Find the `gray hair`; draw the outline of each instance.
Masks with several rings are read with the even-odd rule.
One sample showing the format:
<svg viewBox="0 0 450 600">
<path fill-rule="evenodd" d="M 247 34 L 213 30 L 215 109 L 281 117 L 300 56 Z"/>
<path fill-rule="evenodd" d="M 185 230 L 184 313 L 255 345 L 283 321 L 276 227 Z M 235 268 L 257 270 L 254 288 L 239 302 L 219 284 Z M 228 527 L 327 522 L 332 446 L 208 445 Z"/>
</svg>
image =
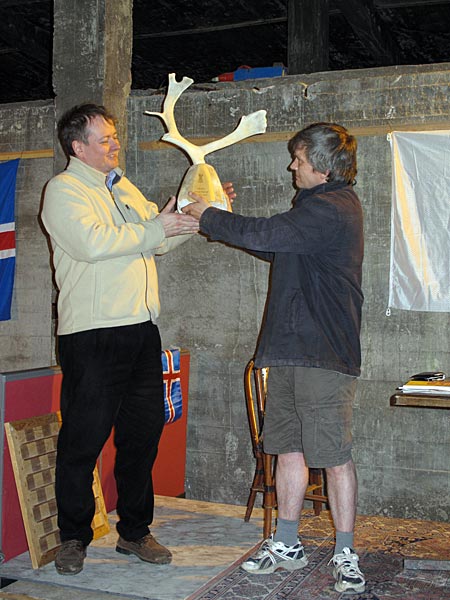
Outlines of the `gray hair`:
<svg viewBox="0 0 450 600">
<path fill-rule="evenodd" d="M 357 140 L 343 126 L 333 123 L 320 122 L 311 124 L 295 134 L 288 142 L 288 150 L 292 156 L 299 147 L 305 149 L 305 155 L 308 161 L 317 172 L 324 173 L 329 172 L 327 181 L 344 182 L 353 185 L 357 171 L 357 162 L 356 158 Z"/>
</svg>

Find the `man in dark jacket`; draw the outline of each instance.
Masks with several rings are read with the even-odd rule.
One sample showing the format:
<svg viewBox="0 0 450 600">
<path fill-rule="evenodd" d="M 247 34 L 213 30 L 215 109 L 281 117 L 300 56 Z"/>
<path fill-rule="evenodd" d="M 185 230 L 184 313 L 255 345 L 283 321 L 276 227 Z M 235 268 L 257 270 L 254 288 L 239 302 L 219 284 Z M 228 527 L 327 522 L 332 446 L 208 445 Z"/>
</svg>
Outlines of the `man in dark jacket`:
<svg viewBox="0 0 450 600">
<path fill-rule="evenodd" d="M 351 432 L 352 408 L 361 360 L 359 341 L 362 303 L 361 278 L 363 254 L 363 222 L 361 205 L 352 187 L 356 173 L 356 140 L 342 126 L 331 123 L 315 123 L 297 133 L 288 143 L 292 161 L 290 165 L 298 192 L 291 210 L 268 218 L 247 217 L 214 209 L 199 196 L 191 194 L 194 201 L 183 210 L 199 220 L 200 230 L 212 240 L 226 242 L 272 262 L 271 283 L 265 318 L 255 359 L 256 366 L 270 368 L 264 431 L 265 453 L 277 455 L 276 483 L 278 514 L 276 533 L 262 543 L 258 552 L 241 565 L 247 572 L 258 574 L 271 573 L 279 568 L 294 570 L 306 565 L 308 561 L 298 534 L 300 515 L 308 482 L 308 468 L 326 468 L 329 501 L 336 531 L 336 542 L 332 564 L 338 592 L 363 592 L 366 581 L 359 568 L 359 559 L 353 548 L 353 535 L 356 515 L 357 489 L 356 471 L 351 454 L 352 441 Z"/>
</svg>

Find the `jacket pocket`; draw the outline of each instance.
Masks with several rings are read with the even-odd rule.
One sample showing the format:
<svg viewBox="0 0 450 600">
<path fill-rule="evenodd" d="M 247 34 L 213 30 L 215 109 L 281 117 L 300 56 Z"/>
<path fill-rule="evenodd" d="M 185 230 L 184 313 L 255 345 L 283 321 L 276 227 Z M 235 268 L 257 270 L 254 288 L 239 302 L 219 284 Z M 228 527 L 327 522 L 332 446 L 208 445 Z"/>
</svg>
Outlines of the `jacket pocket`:
<svg viewBox="0 0 450 600">
<path fill-rule="evenodd" d="M 288 329 L 293 332 L 301 333 L 307 320 L 307 309 L 303 293 L 300 289 L 294 290 L 288 306 Z"/>
<path fill-rule="evenodd" d="M 119 321 L 135 317 L 143 311 L 145 295 L 145 273 L 143 269 L 142 256 L 132 261 L 129 256 L 120 258 L 110 261 L 106 261 L 97 264 L 95 285 L 94 318 L 98 323 Z"/>
</svg>

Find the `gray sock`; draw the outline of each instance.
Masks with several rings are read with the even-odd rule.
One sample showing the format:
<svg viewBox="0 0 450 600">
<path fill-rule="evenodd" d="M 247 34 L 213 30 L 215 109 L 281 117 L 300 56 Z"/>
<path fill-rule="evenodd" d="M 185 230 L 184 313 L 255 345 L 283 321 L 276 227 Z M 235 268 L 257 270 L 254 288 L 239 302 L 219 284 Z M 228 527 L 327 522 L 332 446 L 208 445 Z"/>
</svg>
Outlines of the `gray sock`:
<svg viewBox="0 0 450 600">
<path fill-rule="evenodd" d="M 282 542 L 286 545 L 291 547 L 298 543 L 298 532 L 299 524 L 298 520 L 293 521 L 279 518 L 278 517 L 276 530 L 274 536 L 274 541 L 278 542 Z"/>
<path fill-rule="evenodd" d="M 340 554 L 345 547 L 347 547 L 353 550 L 354 536 L 354 532 L 342 532 L 336 531 L 336 538 L 335 549 L 334 554 Z"/>
</svg>

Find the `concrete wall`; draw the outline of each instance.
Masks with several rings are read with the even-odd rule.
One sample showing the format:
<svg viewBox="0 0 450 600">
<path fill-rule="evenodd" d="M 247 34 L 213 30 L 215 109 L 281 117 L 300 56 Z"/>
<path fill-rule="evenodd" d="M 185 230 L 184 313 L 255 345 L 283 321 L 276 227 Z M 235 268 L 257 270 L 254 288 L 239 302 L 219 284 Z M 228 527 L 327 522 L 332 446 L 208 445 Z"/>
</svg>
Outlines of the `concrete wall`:
<svg viewBox="0 0 450 600">
<path fill-rule="evenodd" d="M 189 88 L 178 101 L 176 112 L 178 127 L 186 136 L 222 136 L 233 130 L 240 116 L 261 108 L 268 109 L 270 142 L 242 143 L 209 156 L 223 181 L 232 179 L 238 193 L 234 211 L 249 215 L 268 215 L 287 209 L 294 195 L 285 140 L 295 131 L 314 120 L 338 120 L 356 133 L 359 143 L 359 169 L 357 189 L 365 212 L 366 255 L 364 265 L 363 370 L 355 406 L 355 455 L 360 481 L 359 509 L 362 513 L 447 520 L 450 514 L 449 451 L 450 442 L 449 421 L 446 411 L 389 408 L 389 397 L 408 374 L 425 369 L 449 370 L 448 313 L 422 313 L 395 311 L 387 318 L 391 188 L 390 148 L 384 132 L 409 123 L 412 127 L 445 124 L 449 119 L 450 64 L 425 67 L 402 67 L 364 71 L 323 73 L 272 80 L 224 84 L 211 91 Z M 254 468 L 243 397 L 243 370 L 255 347 L 267 291 L 268 265 L 239 251 L 196 237 L 173 253 L 158 260 L 161 285 L 162 313 L 159 322 L 165 347 L 173 343 L 191 351 L 191 372 L 188 428 L 187 497 L 245 504 Z M 47 244 L 37 221 L 42 186 L 53 174 L 53 158 L 23 159 L 20 164 L 16 197 L 17 221 L 17 268 L 12 321 L 0 322 L 0 372 L 54 364 L 51 316 L 52 287 Z M 158 140 L 164 129 L 159 119 L 142 115 L 145 109 L 160 111 L 163 97 L 160 93 L 141 93 L 130 96 L 128 115 L 129 139 L 127 167 L 129 177 L 161 206 L 175 192 L 190 163 L 179 149 L 143 150 L 140 144 Z M 53 147 L 54 108 L 51 102 L 0 105 L 0 152 L 16 152 Z"/>
<path fill-rule="evenodd" d="M 43 186 L 53 174 L 53 158 L 21 158 L 19 165 L 16 189 L 16 269 L 11 321 L 0 321 L 0 372 L 42 367 L 54 364 L 53 337 L 51 313 L 52 307 L 52 280 L 47 243 L 41 231 L 38 221 L 38 216 Z M 31 102 L 26 104 L 12 104 L 0 105 L 0 160 L 5 160 L 5 153 L 27 153 L 34 150 L 53 149 L 54 110 L 52 102 Z"/>
<path fill-rule="evenodd" d="M 208 156 L 223 181 L 232 180 L 239 195 L 233 210 L 248 215 L 269 215 L 289 208 L 293 195 L 286 141 L 289 135 L 312 121 L 339 121 L 357 134 L 359 145 L 359 168 L 357 190 L 364 208 L 366 249 L 363 286 L 365 297 L 362 332 L 363 370 L 355 406 L 354 424 L 355 456 L 360 482 L 359 510 L 363 513 L 445 520 L 450 517 L 450 448 L 449 419 L 444 411 L 389 407 L 390 394 L 413 372 L 429 369 L 449 370 L 448 313 L 424 313 L 394 310 L 387 318 L 390 229 L 391 181 L 390 149 L 385 132 L 408 124 L 413 128 L 425 125 L 444 128 L 450 112 L 448 105 L 450 65 L 435 65 L 428 67 L 404 67 L 317 74 L 224 85 L 213 91 L 192 87 L 179 99 L 175 110 L 178 127 L 184 136 L 207 136 L 220 137 L 232 131 L 241 115 L 263 108 L 268 110 L 269 142 L 242 143 Z M 268 266 L 240 251 L 196 237 L 173 253 L 159 260 L 162 312 L 159 322 L 165 345 L 174 344 L 191 349 L 191 361 L 187 470 L 187 496 L 204 500 L 246 503 L 254 465 L 246 418 L 242 385 L 244 366 L 254 351 L 267 290 Z M 151 198 L 161 206 L 176 190 L 189 162 L 177 148 L 142 150 L 142 143 L 158 140 L 164 131 L 160 120 L 143 115 L 144 110 L 161 110 L 163 95 L 139 92 L 129 99 L 129 149 L 127 157 L 128 176 Z"/>
</svg>

